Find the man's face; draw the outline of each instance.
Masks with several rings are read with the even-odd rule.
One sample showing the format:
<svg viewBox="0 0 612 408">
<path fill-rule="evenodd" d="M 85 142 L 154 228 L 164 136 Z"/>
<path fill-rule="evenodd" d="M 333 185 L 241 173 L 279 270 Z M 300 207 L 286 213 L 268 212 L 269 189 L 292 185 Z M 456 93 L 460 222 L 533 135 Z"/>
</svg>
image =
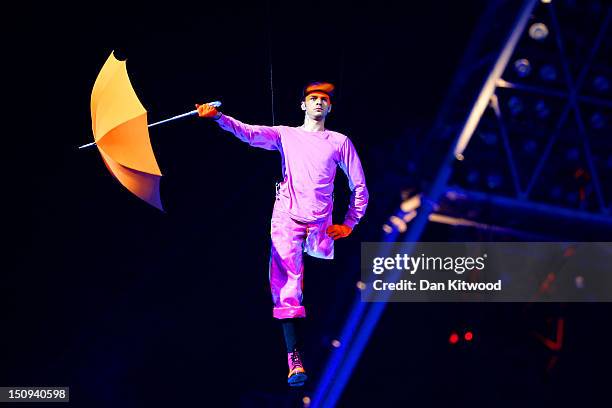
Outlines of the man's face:
<svg viewBox="0 0 612 408">
<path fill-rule="evenodd" d="M 324 119 L 331 110 L 331 105 L 329 96 L 327 94 L 320 92 L 313 92 L 306 96 L 305 100 L 302 103 L 301 107 L 311 119 L 319 121 Z"/>
</svg>

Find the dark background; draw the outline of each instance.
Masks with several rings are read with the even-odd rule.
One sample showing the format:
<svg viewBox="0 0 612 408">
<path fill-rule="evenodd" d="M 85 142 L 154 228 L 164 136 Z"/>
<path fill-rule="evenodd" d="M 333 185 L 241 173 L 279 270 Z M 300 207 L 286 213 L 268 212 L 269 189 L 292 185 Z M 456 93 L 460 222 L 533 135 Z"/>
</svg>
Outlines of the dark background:
<svg viewBox="0 0 612 408">
<path fill-rule="evenodd" d="M 6 15 L 7 23 L 2 29 L 4 47 L 3 154 L 5 263 L 2 269 L 2 341 L 0 386 L 70 385 L 72 407 L 227 406 L 299 406 L 302 396 L 311 394 L 357 290 L 360 242 L 380 240 L 382 225 L 399 202 L 401 188 L 424 188 L 408 167 L 440 105 L 486 1 L 348 4 L 261 2 L 147 6 L 139 9 L 111 6 L 71 8 L 51 4 L 24 7 Z M 371 198 L 366 217 L 351 237 L 338 243 L 334 262 L 306 259 L 305 303 L 308 308 L 306 362 L 312 380 L 304 390 L 289 390 L 285 384 L 286 362 L 280 326 L 272 318 L 267 276 L 269 223 L 280 166 L 278 153 L 251 148 L 206 120 L 192 118 L 151 129 L 152 143 L 164 176 L 161 185 L 165 214 L 132 196 L 110 176 L 96 150 L 80 151 L 75 148 L 92 140 L 89 105 L 90 91 L 99 70 L 113 49 L 126 59 L 130 79 L 152 122 L 192 109 L 194 103 L 220 99 L 224 112 L 247 123 L 272 125 L 270 70 L 272 61 L 275 124 L 300 125 L 299 97 L 304 82 L 317 79 L 335 82 L 339 88 L 327 126 L 350 136 L 362 158 Z M 529 406 L 544 402 L 593 400 L 607 376 L 609 334 L 607 305 L 577 305 L 565 313 L 573 330 L 554 372 L 546 371 L 551 355 L 528 334 L 535 327 L 550 331 L 546 318 L 566 306 L 554 304 L 530 308 L 524 305 L 390 304 L 345 392 L 340 406 L 516 405 Z M 348 198 L 345 176 L 337 173 L 335 221 L 342 221 Z M 449 347 L 448 332 L 468 329 L 476 332 L 474 343 Z M 452 238 L 452 232 L 438 227 L 428 237 L 441 240 Z"/>
</svg>

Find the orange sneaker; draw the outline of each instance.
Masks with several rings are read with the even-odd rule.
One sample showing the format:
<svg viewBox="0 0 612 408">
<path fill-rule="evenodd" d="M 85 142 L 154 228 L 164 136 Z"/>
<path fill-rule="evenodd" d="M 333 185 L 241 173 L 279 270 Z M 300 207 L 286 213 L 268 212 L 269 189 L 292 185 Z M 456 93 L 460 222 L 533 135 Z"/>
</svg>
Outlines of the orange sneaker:
<svg viewBox="0 0 612 408">
<path fill-rule="evenodd" d="M 289 365 L 288 383 L 289 385 L 295 387 L 303 386 L 307 378 L 300 355 L 297 349 L 292 352 L 288 353 L 288 367 Z"/>
</svg>

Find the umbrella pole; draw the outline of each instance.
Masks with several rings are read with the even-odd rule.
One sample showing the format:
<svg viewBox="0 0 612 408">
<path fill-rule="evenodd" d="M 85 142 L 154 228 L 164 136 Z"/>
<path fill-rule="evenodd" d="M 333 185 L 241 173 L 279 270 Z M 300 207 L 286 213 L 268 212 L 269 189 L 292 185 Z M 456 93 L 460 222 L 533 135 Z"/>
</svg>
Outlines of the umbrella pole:
<svg viewBox="0 0 612 408">
<path fill-rule="evenodd" d="M 163 120 L 150 124 L 147 126 L 150 128 L 158 125 L 164 123 L 178 119 L 189 116 L 195 115 L 199 112 L 196 110 L 194 110 L 183 114 L 177 115 L 173 117 Z"/>
<path fill-rule="evenodd" d="M 198 111 L 197 110 L 193 110 L 179 115 L 177 115 L 167 119 L 150 124 L 147 126 L 150 128 L 158 125 L 164 123 L 179 119 L 185 117 L 195 115 L 197 115 Z M 78 149 L 82 149 L 90 147 L 96 145 L 96 142 L 90 142 L 92 143 L 85 144 L 78 147 Z M 219 101 L 214 101 L 207 104 L 217 107 L 221 106 L 221 102 Z"/>
<path fill-rule="evenodd" d="M 90 142 L 92 143 L 85 144 L 78 147 L 78 149 L 82 149 L 90 147 L 97 144 L 95 143 L 97 142 Z"/>
</svg>

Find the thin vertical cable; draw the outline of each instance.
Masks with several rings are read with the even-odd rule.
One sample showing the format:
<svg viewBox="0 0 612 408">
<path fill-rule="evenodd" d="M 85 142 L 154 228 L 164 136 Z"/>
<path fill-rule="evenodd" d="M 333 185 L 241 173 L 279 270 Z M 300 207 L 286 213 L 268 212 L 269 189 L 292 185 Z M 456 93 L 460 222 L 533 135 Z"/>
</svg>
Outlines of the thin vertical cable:
<svg viewBox="0 0 612 408">
<path fill-rule="evenodd" d="M 272 20 L 270 0 L 267 0 L 268 24 L 268 50 L 270 73 L 270 84 L 271 100 L 271 104 L 272 126 L 276 125 L 275 124 L 274 99 L 273 73 L 272 43 L 272 32 L 271 34 L 272 26 Z"/>
</svg>

